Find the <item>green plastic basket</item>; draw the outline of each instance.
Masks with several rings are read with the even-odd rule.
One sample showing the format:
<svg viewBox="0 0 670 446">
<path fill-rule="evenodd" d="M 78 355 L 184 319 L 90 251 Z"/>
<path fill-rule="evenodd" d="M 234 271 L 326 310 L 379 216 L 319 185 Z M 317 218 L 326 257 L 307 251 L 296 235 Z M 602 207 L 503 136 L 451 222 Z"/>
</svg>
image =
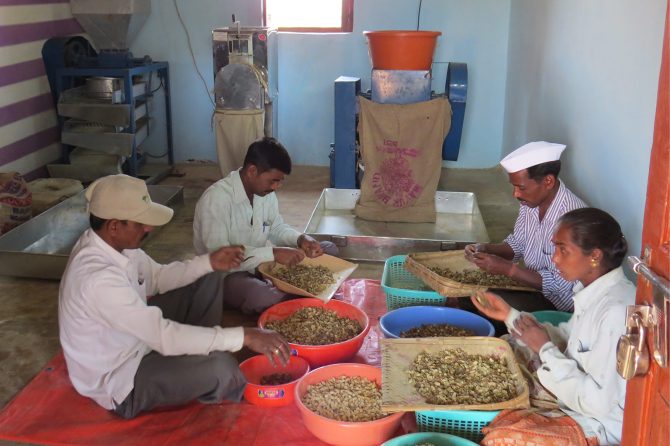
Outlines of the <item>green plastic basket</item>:
<svg viewBox="0 0 670 446">
<path fill-rule="evenodd" d="M 427 286 L 421 280 L 404 268 L 405 259 L 406 255 L 398 255 L 390 257 L 386 260 L 383 272 L 381 284 L 382 288 L 386 295 L 387 308 L 389 311 L 400 307 L 424 305 L 437 306 L 444 306 L 446 302 L 446 298 L 433 290 L 427 291 L 421 290 Z"/>
<path fill-rule="evenodd" d="M 498 414 L 501 411 L 469 411 L 451 410 L 449 411 L 417 411 L 415 413 L 418 430 L 422 432 L 439 432 L 453 435 L 464 438 L 477 443 L 483 438 L 482 428 L 489 424 Z"/>
<path fill-rule="evenodd" d="M 536 319 L 537 321 L 542 323 L 546 322 L 552 325 L 557 326 L 562 322 L 566 322 L 572 317 L 572 313 L 559 311 L 549 310 L 542 311 L 536 311 L 531 313 Z"/>
<path fill-rule="evenodd" d="M 416 446 L 417 444 L 428 443 L 437 446 L 477 446 L 477 444 L 469 440 L 452 435 L 447 434 L 430 432 L 431 433 L 413 433 L 400 436 L 389 440 L 382 444 L 382 446 Z"/>
</svg>

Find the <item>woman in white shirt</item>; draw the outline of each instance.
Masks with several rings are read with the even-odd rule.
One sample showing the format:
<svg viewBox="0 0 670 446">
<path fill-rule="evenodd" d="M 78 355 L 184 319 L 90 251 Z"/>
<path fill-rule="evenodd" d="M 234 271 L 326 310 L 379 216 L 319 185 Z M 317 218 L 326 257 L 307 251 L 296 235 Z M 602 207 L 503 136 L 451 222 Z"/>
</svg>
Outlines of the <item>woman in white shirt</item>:
<svg viewBox="0 0 670 446">
<path fill-rule="evenodd" d="M 481 445 L 491 445 L 504 439 L 506 445 L 525 444 L 530 441 L 539 446 L 561 444 L 612 445 L 620 443 L 626 383 L 616 372 L 616 346 L 618 339 L 625 331 L 625 307 L 634 303 L 635 287 L 624 275 L 621 265 L 627 251 L 627 244 L 618 223 L 606 212 L 593 208 L 580 208 L 561 216 L 552 239 L 555 249 L 552 259 L 561 275 L 568 281 L 577 281 L 573 296 L 575 311 L 570 320 L 553 328 L 540 324 L 530 314 L 520 313 L 495 294 L 488 292 L 473 296 L 472 302 L 481 312 L 494 319 L 505 321 L 511 335 L 539 356 L 540 367 L 536 371 L 540 383 L 556 397 L 559 408 L 566 416 L 544 416 L 536 410 L 523 411 L 504 411 L 483 431 L 486 435 Z"/>
</svg>

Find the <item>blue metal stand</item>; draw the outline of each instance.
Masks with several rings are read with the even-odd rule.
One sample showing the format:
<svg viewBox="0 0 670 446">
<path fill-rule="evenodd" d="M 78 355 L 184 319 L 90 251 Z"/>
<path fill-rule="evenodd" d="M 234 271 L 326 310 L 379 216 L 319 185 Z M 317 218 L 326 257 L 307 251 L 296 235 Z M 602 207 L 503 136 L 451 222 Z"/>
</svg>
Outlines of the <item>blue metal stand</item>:
<svg viewBox="0 0 670 446">
<path fill-rule="evenodd" d="M 356 188 L 356 131 L 357 97 L 360 92 L 360 78 L 341 76 L 335 80 L 335 97 L 334 101 L 335 113 L 334 147 L 330 154 L 331 162 L 331 186 L 337 188 L 347 188 L 352 189 Z"/>
<path fill-rule="evenodd" d="M 445 90 L 452 109 L 452 117 L 450 130 L 443 144 L 442 156 L 443 160 L 456 161 L 458 157 L 462 133 L 467 95 L 467 64 L 450 62 L 448 67 Z"/>
<path fill-rule="evenodd" d="M 135 118 L 135 100 L 144 98 L 149 92 L 137 98 L 133 98 L 133 76 L 142 75 L 153 72 L 157 72 L 158 78 L 162 80 L 164 89 L 167 142 L 167 153 L 169 165 L 174 165 L 173 142 L 171 120 L 171 111 L 169 69 L 167 62 L 151 62 L 137 66 L 119 68 L 93 67 L 66 67 L 57 69 L 56 76 L 55 94 L 57 98 L 64 90 L 74 87 L 76 79 L 97 76 L 123 78 L 124 98 L 125 103 L 130 105 L 130 124 L 124 131 L 135 135 L 137 129 Z M 143 161 L 138 154 L 136 143 L 133 140 L 132 152 L 128 160 L 128 175 L 137 176 L 140 163 Z M 69 146 L 63 145 L 63 162 L 69 162 Z M 63 119 L 59 117 L 59 122 L 63 127 Z"/>
</svg>

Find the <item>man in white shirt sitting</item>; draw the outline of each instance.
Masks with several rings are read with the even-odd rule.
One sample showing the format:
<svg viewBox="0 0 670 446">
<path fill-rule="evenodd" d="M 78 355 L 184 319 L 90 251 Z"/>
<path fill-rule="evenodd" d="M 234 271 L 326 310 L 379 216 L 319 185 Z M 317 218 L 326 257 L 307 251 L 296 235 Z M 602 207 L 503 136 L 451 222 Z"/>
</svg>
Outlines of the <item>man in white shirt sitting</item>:
<svg viewBox="0 0 670 446">
<path fill-rule="evenodd" d="M 170 208 L 152 202 L 144 181 L 124 175 L 111 175 L 95 182 L 86 190 L 92 227 L 84 232 L 74 247 L 62 279 L 59 294 L 59 319 L 60 337 L 71 382 L 79 393 L 93 399 L 101 406 L 125 418 L 131 418 L 142 412 L 158 407 L 182 404 L 196 399 L 205 403 L 217 403 L 224 399 L 239 401 L 246 383 L 236 361 L 230 353 L 245 346 L 276 361 L 287 362 L 290 353 L 288 345 L 276 332 L 246 327 L 221 328 L 223 293 L 221 279 L 213 271 L 225 271 L 238 266 L 244 255 L 242 247 L 226 247 L 184 262 L 159 265 L 139 248 L 141 240 L 155 227 L 168 223 L 173 213 Z"/>
<path fill-rule="evenodd" d="M 283 222 L 278 207 L 278 201 L 275 193 L 291 170 L 291 159 L 286 149 L 274 138 L 267 137 L 250 144 L 242 168 L 232 172 L 225 178 L 215 183 L 206 190 L 196 205 L 194 220 L 194 247 L 197 254 L 211 252 L 223 246 L 244 245 L 244 259 L 238 271 L 226 275 L 224 279 L 224 292 L 226 296 L 226 303 L 246 313 L 259 313 L 281 300 L 287 295 L 265 280 L 256 271 L 257 266 L 262 262 L 275 261 L 284 265 L 292 266 L 300 262 L 306 255 L 313 258 L 324 254 L 337 255 L 337 247 L 331 242 L 319 242 L 307 234 L 303 234 Z"/>
</svg>

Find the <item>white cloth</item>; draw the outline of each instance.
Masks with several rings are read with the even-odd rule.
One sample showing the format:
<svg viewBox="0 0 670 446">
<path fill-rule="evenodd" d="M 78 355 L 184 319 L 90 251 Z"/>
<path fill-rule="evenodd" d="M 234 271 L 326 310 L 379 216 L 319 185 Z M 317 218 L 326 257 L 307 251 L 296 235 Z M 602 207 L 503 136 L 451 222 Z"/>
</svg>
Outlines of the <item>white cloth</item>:
<svg viewBox="0 0 670 446">
<path fill-rule="evenodd" d="M 621 436 L 626 387 L 626 381 L 616 372 L 616 347 L 619 337 L 625 333 L 625 321 L 626 307 L 635 303 L 635 286 L 624 276 L 623 269 L 619 267 L 602 276 L 585 288 L 579 282 L 574 288 L 575 311 L 571 319 L 551 332 L 552 338 L 562 333 L 568 345 L 563 353 L 553 342 L 548 342 L 538 351 L 542 366 L 536 371 L 540 382 L 558 398 L 560 407 L 582 427 L 587 437 L 596 436 L 600 445 L 619 445 Z M 506 321 L 509 330 L 513 327 L 513 316 Z"/>
<path fill-rule="evenodd" d="M 252 207 L 241 180 L 239 171 L 233 171 L 225 178 L 211 185 L 203 194 L 196 205 L 193 228 L 194 232 L 194 247 L 197 255 L 211 252 L 223 246 L 241 245 L 245 247 L 245 257 L 251 257 L 241 265 L 238 270 L 252 271 L 261 263 L 274 260 L 272 246 L 268 246 L 269 241 L 275 246 L 288 246 L 295 247 L 301 234 L 289 225 L 284 223 L 279 211 L 277 198 L 275 192 L 262 197 L 254 195 Z"/>
<path fill-rule="evenodd" d="M 243 347 L 243 328 L 199 327 L 177 323 L 163 318 L 160 308 L 146 305 L 147 297 L 188 285 L 212 270 L 208 255 L 197 257 L 188 262 L 174 262 L 167 265 L 159 265 L 140 249 L 118 252 L 101 239 L 92 229 L 83 233 L 73 249 L 60 286 L 59 295 L 59 320 L 60 340 L 64 353 L 70 378 L 78 393 L 91 398 L 104 408 L 111 409 L 126 398 L 134 386 L 134 375 L 143 356 L 153 350 L 163 355 L 206 354 L 214 350 L 235 351 Z"/>
<path fill-rule="evenodd" d="M 586 207 L 585 203 L 568 189 L 563 183 L 559 181 L 559 188 L 541 222 L 539 218 L 539 207 L 531 208 L 522 204 L 513 231 L 504 241 L 514 250 L 514 261 L 523 260 L 526 267 L 539 273 L 542 278 L 542 293 L 559 311 L 572 311 L 573 304 L 572 293 L 573 282 L 569 282 L 562 278 L 551 259 L 554 252 L 554 247 L 551 239 L 557 222 L 560 217 L 571 210 Z"/>
<path fill-rule="evenodd" d="M 264 136 L 264 128 L 265 110 L 217 110 L 214 115 L 216 134 L 217 154 L 221 175 L 224 176 L 242 164 L 246 155 L 247 150 L 250 144 Z"/>
<path fill-rule="evenodd" d="M 525 144 L 512 152 L 502 159 L 500 163 L 508 173 L 514 173 L 542 163 L 550 162 L 559 160 L 562 153 L 566 146 L 562 144 L 553 143 L 542 141 L 538 141 Z"/>
</svg>

